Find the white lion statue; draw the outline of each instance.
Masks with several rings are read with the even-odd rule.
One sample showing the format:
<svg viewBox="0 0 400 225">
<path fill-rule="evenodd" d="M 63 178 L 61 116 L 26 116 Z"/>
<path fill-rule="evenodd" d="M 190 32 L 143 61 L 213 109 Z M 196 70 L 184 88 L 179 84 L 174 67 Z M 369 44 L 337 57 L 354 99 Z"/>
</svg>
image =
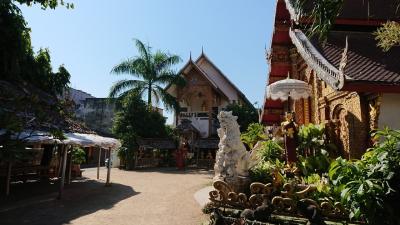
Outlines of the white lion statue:
<svg viewBox="0 0 400 225">
<path fill-rule="evenodd" d="M 218 134 L 220 141 L 218 145 L 219 149 L 216 154 L 216 162 L 214 167 L 215 173 L 214 180 L 219 180 L 234 179 L 238 176 L 247 177 L 249 169 L 256 165 L 260 159 L 256 153 L 259 145 L 257 144 L 252 151 L 247 151 L 244 145 L 241 141 L 240 135 L 241 135 L 237 121 L 237 117 L 232 115 L 232 112 L 221 111 L 218 116 L 220 127 L 218 130 Z"/>
</svg>

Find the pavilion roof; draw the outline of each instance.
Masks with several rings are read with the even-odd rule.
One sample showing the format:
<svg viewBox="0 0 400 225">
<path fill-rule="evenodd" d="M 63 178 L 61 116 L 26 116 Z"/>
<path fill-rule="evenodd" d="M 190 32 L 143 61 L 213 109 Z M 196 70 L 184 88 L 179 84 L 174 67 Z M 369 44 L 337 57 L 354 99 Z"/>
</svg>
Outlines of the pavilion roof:
<svg viewBox="0 0 400 225">
<path fill-rule="evenodd" d="M 117 139 L 105 137 L 95 134 L 90 134 L 76 133 L 68 132 L 63 134 L 65 139 L 59 139 L 53 136 L 50 132 L 33 130 L 25 130 L 11 136 L 12 139 L 16 139 L 21 140 L 28 144 L 58 144 L 73 145 L 85 147 L 96 147 L 116 149 L 121 147 L 121 143 Z M 0 131 L 0 135 L 4 134 L 6 130 L 2 129 Z"/>
<path fill-rule="evenodd" d="M 217 138 L 207 138 L 205 139 L 198 139 L 192 144 L 196 147 L 200 149 L 218 149 L 218 144 L 220 140 Z"/>
<path fill-rule="evenodd" d="M 176 149 L 177 147 L 174 141 L 174 140 L 167 138 L 141 138 L 137 140 L 137 143 L 141 146 L 147 146 L 152 148 L 161 149 Z"/>
<path fill-rule="evenodd" d="M 114 149 L 120 147 L 121 143 L 116 139 L 104 137 L 98 135 L 79 122 L 73 119 L 72 117 L 59 112 L 57 107 L 58 99 L 41 90 L 34 87 L 28 84 L 14 84 L 0 79 L 0 110 L 3 112 L 14 113 L 25 122 L 20 132 L 11 132 L 11 138 L 21 140 L 27 143 L 50 144 L 56 143 L 61 144 L 79 145 L 84 147 L 95 146 Z M 30 104 L 34 104 L 42 109 L 40 113 L 45 113 L 45 120 L 37 121 L 35 113 L 32 112 Z M 59 130 L 63 132 L 65 139 L 59 139 L 53 136 L 52 131 Z M 3 127 L 0 128 L 0 141 L 8 136 L 8 131 Z M 18 101 L 22 101 L 22 105 L 16 106 Z"/>
</svg>

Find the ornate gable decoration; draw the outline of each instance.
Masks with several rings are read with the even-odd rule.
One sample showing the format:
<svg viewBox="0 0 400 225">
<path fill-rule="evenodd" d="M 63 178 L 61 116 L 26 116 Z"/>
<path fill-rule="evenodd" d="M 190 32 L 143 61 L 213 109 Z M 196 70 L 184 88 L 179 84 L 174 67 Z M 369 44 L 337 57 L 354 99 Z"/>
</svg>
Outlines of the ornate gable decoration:
<svg viewBox="0 0 400 225">
<path fill-rule="evenodd" d="M 315 71 L 319 78 L 323 80 L 328 84 L 335 90 L 339 90 L 343 87 L 345 79 L 344 70 L 347 60 L 347 41 L 346 43 L 346 47 L 343 52 L 340 70 L 327 61 L 318 51 L 309 40 L 304 33 L 299 30 L 294 30 L 290 29 L 289 34 L 292 41 L 295 46 L 300 54 L 310 67 Z"/>
</svg>

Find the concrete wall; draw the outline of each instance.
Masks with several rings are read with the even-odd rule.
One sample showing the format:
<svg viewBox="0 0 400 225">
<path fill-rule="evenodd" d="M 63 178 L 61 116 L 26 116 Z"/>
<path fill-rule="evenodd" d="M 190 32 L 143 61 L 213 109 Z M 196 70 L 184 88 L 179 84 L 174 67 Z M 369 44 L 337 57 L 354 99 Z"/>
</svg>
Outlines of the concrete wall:
<svg viewBox="0 0 400 225">
<path fill-rule="evenodd" d="M 381 101 L 380 112 L 378 122 L 378 127 L 381 129 L 387 126 L 392 129 L 400 129 L 400 94 L 383 94 L 382 97 Z"/>
<path fill-rule="evenodd" d="M 91 129 L 97 132 L 102 135 L 106 135 L 108 136 L 112 135 L 111 129 L 113 124 L 114 114 L 114 109 L 115 107 L 114 102 L 109 102 L 108 98 L 88 98 L 83 102 L 84 104 L 76 112 L 77 118 L 81 120 Z"/>
</svg>

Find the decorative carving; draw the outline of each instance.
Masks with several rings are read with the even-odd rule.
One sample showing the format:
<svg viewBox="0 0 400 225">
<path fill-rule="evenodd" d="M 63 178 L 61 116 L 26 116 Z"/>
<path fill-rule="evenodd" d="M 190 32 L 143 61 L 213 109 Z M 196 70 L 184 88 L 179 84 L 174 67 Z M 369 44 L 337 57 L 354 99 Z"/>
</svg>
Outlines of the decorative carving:
<svg viewBox="0 0 400 225">
<path fill-rule="evenodd" d="M 380 111 L 381 99 L 381 95 L 378 95 L 375 99 L 369 102 L 369 124 L 371 132 L 373 130 L 379 129 L 378 128 L 378 122 Z"/>
<path fill-rule="evenodd" d="M 331 86 L 334 90 L 339 90 L 343 87 L 345 79 L 345 74 L 330 63 L 320 54 L 310 42 L 306 35 L 299 30 L 294 30 L 290 29 L 289 35 L 293 43 L 302 57 L 307 63 L 316 73 L 319 77 Z M 346 60 L 341 60 L 344 62 L 341 64 L 345 65 Z M 343 55 L 346 55 L 346 48 Z M 346 57 L 342 57 L 343 59 Z"/>
<path fill-rule="evenodd" d="M 220 138 L 219 147 L 216 156 L 216 162 L 214 168 L 215 174 L 214 180 L 230 181 L 234 182 L 239 179 L 239 176 L 244 177 L 248 177 L 248 170 L 259 162 L 260 158 L 259 158 L 258 154 L 255 154 L 259 146 L 256 145 L 255 149 L 249 152 L 246 149 L 240 138 L 240 133 L 239 126 L 237 122 L 237 117 L 232 115 L 232 112 L 221 111 L 218 116 L 220 127 L 217 131 Z"/>
<path fill-rule="evenodd" d="M 270 55 L 271 62 L 274 63 L 290 63 L 289 51 L 287 47 L 285 46 L 273 46 Z"/>
<path fill-rule="evenodd" d="M 251 184 L 250 187 L 251 194 L 249 198 L 243 193 L 235 193 L 232 189 L 225 181 L 214 181 L 214 190 L 209 193 L 210 200 L 220 207 L 226 207 L 242 209 L 255 209 L 263 204 L 266 204 L 273 208 L 273 213 L 277 214 L 298 216 L 299 214 L 297 207 L 297 201 L 301 201 L 308 204 L 315 205 L 317 209 L 321 210 L 321 214 L 328 219 L 346 219 L 349 212 L 347 212 L 340 202 L 332 202 L 325 200 L 318 201 L 308 198 L 312 193 L 316 191 L 316 187 L 311 185 L 302 185 L 286 183 L 283 187 L 284 191 L 280 192 L 276 190 L 271 183 L 265 184 L 256 182 Z"/>
<path fill-rule="evenodd" d="M 347 112 L 345 109 L 341 109 L 338 114 L 338 117 L 340 126 L 339 131 L 339 136 L 343 146 L 343 150 L 347 153 L 345 154 L 349 154 L 350 149 L 349 140 L 349 125 L 346 118 L 347 118 Z"/>
</svg>

